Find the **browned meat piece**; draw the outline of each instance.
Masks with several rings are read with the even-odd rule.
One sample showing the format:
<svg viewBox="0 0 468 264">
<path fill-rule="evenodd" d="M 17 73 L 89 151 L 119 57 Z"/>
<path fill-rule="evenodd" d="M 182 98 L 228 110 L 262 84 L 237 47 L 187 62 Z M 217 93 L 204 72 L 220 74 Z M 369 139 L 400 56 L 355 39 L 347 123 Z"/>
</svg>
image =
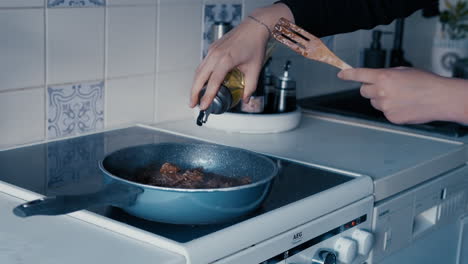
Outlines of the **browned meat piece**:
<svg viewBox="0 0 468 264">
<path fill-rule="evenodd" d="M 239 181 L 240 184 L 238 185 L 246 185 L 252 183 L 252 182 L 251 178 L 247 177 L 242 177 L 244 178 L 239 178 L 238 177 Z"/>
<path fill-rule="evenodd" d="M 152 177 L 149 183 L 149 184 L 157 186 L 168 187 L 178 187 L 180 184 L 184 179 L 181 174 L 175 173 L 158 173 L 153 177 Z"/>
<path fill-rule="evenodd" d="M 214 174 L 210 174 L 210 179 L 206 181 L 206 188 L 223 188 L 239 186 L 249 184 L 251 183 L 251 179 L 247 177 L 239 178 L 232 178 Z"/>
<path fill-rule="evenodd" d="M 180 168 L 175 165 L 174 165 L 170 163 L 166 162 L 161 167 L 160 172 L 163 174 L 167 174 L 167 173 L 171 174 L 176 173 L 180 171 Z"/>
<path fill-rule="evenodd" d="M 149 166 L 138 171 L 135 176 L 135 181 L 140 183 L 157 186 L 175 188 L 197 189 L 216 188 L 224 188 L 238 186 L 248 184 L 252 182 L 249 177 L 237 178 L 232 178 L 210 173 L 205 173 L 202 168 L 191 169 L 183 171 L 176 165 L 166 162 L 159 169 L 154 165 Z"/>
<path fill-rule="evenodd" d="M 188 170 L 183 173 L 184 179 L 190 181 L 199 182 L 203 181 L 203 179 L 204 175 L 201 169 L 194 169 L 192 170 Z"/>
</svg>

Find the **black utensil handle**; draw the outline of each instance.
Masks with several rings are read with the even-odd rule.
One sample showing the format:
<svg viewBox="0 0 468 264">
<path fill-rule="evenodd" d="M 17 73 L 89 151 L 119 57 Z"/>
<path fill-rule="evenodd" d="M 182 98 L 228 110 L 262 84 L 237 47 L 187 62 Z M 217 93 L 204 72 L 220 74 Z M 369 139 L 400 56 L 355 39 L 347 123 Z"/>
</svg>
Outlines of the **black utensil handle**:
<svg viewBox="0 0 468 264">
<path fill-rule="evenodd" d="M 112 205 L 121 207 L 130 206 L 135 203 L 138 196 L 144 191 L 143 188 L 138 187 L 127 184 L 117 183 L 111 183 L 102 190 L 95 193 L 80 195 L 64 195 L 52 197 L 47 197 L 22 204 L 13 209 L 14 214 L 20 217 L 26 217 L 36 215 L 58 215 L 70 213 L 88 208 L 92 206 L 103 205 Z"/>
</svg>

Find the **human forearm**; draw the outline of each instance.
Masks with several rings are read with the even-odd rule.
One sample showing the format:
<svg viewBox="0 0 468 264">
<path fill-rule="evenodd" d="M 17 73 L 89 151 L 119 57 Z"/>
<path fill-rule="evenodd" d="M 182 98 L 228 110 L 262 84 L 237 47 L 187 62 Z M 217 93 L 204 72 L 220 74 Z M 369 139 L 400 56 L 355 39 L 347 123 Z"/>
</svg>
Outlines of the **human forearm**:
<svg viewBox="0 0 468 264">
<path fill-rule="evenodd" d="M 440 84 L 441 96 L 445 97 L 446 104 L 441 106 L 443 110 L 439 119 L 444 120 L 451 121 L 464 124 L 468 124 L 468 80 L 459 79 L 451 78 L 445 78 L 443 82 Z"/>
<path fill-rule="evenodd" d="M 378 25 L 387 24 L 391 23 L 394 19 L 408 16 L 419 9 L 433 5 L 438 5 L 438 0 L 282 0 L 281 2 L 288 5 L 294 16 L 297 24 L 316 36 L 320 37 L 349 32 L 361 29 L 371 29 Z"/>
<path fill-rule="evenodd" d="M 292 13 L 288 6 L 282 3 L 277 3 L 279 4 L 275 4 L 257 9 L 253 11 L 250 15 L 253 16 L 260 21 L 266 25 L 267 25 L 270 30 L 274 30 L 273 29 L 275 25 L 281 17 L 283 17 L 293 22 L 295 21 Z"/>
</svg>

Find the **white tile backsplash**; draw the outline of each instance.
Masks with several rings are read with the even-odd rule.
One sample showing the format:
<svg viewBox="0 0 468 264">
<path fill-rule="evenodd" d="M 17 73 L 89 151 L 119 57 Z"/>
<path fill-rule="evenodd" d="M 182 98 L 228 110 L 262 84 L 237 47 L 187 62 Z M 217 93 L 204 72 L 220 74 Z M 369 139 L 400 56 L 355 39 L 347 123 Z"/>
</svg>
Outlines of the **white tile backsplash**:
<svg viewBox="0 0 468 264">
<path fill-rule="evenodd" d="M 215 40 L 213 34 L 213 25 L 217 22 L 221 22 L 225 23 L 229 25 L 229 27 L 233 28 L 240 24 L 243 16 L 242 7 L 242 1 L 236 0 L 232 0 L 228 1 L 223 1 L 223 3 L 209 3 L 205 2 L 203 8 L 203 37 L 202 58 L 206 57 L 210 46 Z"/>
<path fill-rule="evenodd" d="M 78 83 L 49 86 L 47 89 L 47 138 L 53 138 L 64 137 L 93 132 L 104 127 L 104 81 L 97 82 Z"/>
<path fill-rule="evenodd" d="M 274 3 L 277 0 L 245 0 L 244 3 L 244 10 L 246 15 L 250 14 L 251 12 L 257 8 L 263 7 Z"/>
<path fill-rule="evenodd" d="M 242 15 L 250 13 L 256 8 L 270 4 L 276 0 L 44 0 L 0 0 L 0 32 L 4 37 L 0 47 L 0 146 L 24 143 L 44 139 L 90 132 L 104 127 L 104 123 L 109 127 L 120 126 L 132 123 L 162 121 L 194 117 L 193 110 L 187 107 L 195 68 L 200 64 L 203 38 L 204 6 L 212 4 L 242 4 Z M 336 77 L 337 69 L 327 65 L 308 60 L 279 44 L 273 56 L 272 71 L 279 76 L 286 59 L 292 59 L 291 75 L 297 80 L 297 94 L 299 98 L 335 92 L 360 86 L 359 84 L 344 82 Z M 438 18 L 424 19 L 418 11 L 406 20 L 404 46 L 406 58 L 419 68 L 430 69 L 432 34 Z M 352 66 L 361 66 L 361 51 L 370 45 L 372 30 L 362 30 L 357 32 L 337 35 L 330 43 L 335 52 Z M 385 35 L 382 39 L 383 47 L 391 51 L 394 36 Z M 376 27 L 377 30 L 394 31 L 394 24 Z M 100 95 L 94 98 L 90 91 L 95 88 Z M 54 119 L 56 114 L 60 115 L 60 119 Z M 81 89 L 81 95 L 76 93 Z"/>
<path fill-rule="evenodd" d="M 44 5 L 44 0 L 0 0 L 0 8 L 17 7 L 43 7 Z"/>
<path fill-rule="evenodd" d="M 179 0 L 175 1 L 171 0 L 161 0 L 159 7 L 158 18 L 158 28 L 157 45 L 159 49 L 157 63 L 157 71 L 162 72 L 186 70 L 194 71 L 200 62 L 200 55 L 202 39 L 202 0 Z"/>
<path fill-rule="evenodd" d="M 107 0 L 107 6 L 117 6 L 128 5 L 132 6 L 143 5 L 155 5 L 157 2 L 157 0 Z"/>
<path fill-rule="evenodd" d="M 188 106 L 189 102 L 190 92 L 194 73 L 191 69 L 186 71 L 158 73 L 156 77 L 156 91 L 155 95 L 156 109 L 155 118 L 157 122 L 187 118 L 193 117 L 193 110 Z"/>
<path fill-rule="evenodd" d="M 0 10 L 0 33 L 2 37 L 0 44 L 0 90 L 38 86 L 44 86 L 45 65 L 44 58 L 44 33 L 45 29 L 44 22 L 43 10 L 39 9 L 7 9 L 5 10 Z"/>
<path fill-rule="evenodd" d="M 10 92 L 0 93 L 0 148 L 10 145 L 33 142 L 44 139 L 45 135 L 44 123 L 45 119 L 45 107 L 44 88 L 38 88 L 36 89 L 21 90 Z"/>
<path fill-rule="evenodd" d="M 86 80 L 95 80 L 104 79 L 104 8 L 57 8 L 48 10 L 48 33 L 47 40 L 48 78 L 48 83 L 53 84 Z"/>
<path fill-rule="evenodd" d="M 67 8 L 72 7 L 88 7 L 105 6 L 106 4 L 106 0 L 47 0 L 48 7 L 51 8 L 56 8 L 63 7 Z"/>
<path fill-rule="evenodd" d="M 122 7 L 110 7 L 107 13 L 108 25 L 107 78 L 140 74 L 154 73 L 155 67 L 155 53 L 156 45 L 155 41 L 156 27 L 156 6 L 126 6 Z"/>
<path fill-rule="evenodd" d="M 108 80 L 106 89 L 107 93 L 106 120 L 106 126 L 111 127 L 127 124 L 144 123 L 150 123 L 153 121 L 154 113 L 154 104 L 155 100 L 154 93 L 154 75 L 145 75 L 128 78 Z"/>
</svg>

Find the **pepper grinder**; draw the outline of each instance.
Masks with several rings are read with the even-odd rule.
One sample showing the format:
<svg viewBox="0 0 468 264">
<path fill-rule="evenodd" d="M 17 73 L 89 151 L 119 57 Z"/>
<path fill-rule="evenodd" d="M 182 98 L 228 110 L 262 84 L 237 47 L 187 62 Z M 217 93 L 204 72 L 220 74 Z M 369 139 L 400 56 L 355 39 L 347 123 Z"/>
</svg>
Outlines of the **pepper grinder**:
<svg viewBox="0 0 468 264">
<path fill-rule="evenodd" d="M 213 23 L 211 30 L 211 37 L 210 39 L 211 43 L 212 43 L 219 39 L 229 31 L 233 28 L 231 24 L 227 22 L 219 21 L 217 21 Z"/>
<path fill-rule="evenodd" d="M 296 82 L 291 77 L 289 72 L 291 65 L 291 61 L 288 60 L 284 66 L 284 70 L 281 76 L 277 78 L 275 87 L 274 92 L 275 92 L 274 101 L 274 112 L 279 113 L 290 112 L 296 110 Z"/>
</svg>

